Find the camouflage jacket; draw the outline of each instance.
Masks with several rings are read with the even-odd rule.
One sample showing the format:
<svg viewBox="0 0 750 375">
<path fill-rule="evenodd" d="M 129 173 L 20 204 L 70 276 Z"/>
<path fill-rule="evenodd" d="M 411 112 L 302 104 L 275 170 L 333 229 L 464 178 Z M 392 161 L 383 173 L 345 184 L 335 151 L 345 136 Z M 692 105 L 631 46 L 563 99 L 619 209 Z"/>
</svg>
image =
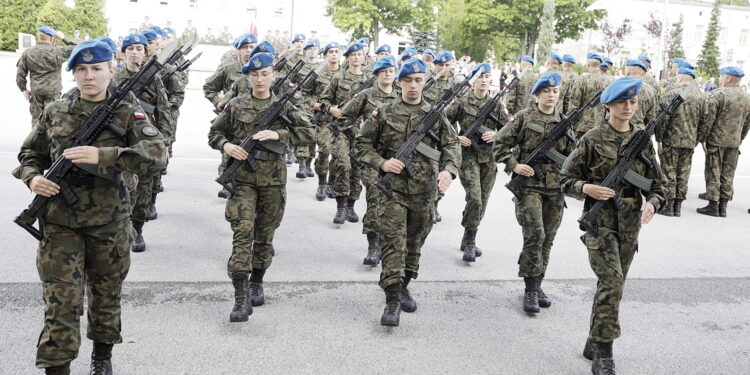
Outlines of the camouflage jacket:
<svg viewBox="0 0 750 375">
<path fill-rule="evenodd" d="M 345 69 L 333 76 L 333 77 L 328 85 L 320 96 L 319 101 L 321 104 L 321 110 L 325 113 L 329 113 L 330 108 L 334 106 L 343 107 L 345 103 L 353 97 L 353 93 L 359 89 L 370 77 L 365 73 L 358 75 L 353 74 Z"/>
<path fill-rule="evenodd" d="M 303 53 L 297 53 L 297 50 L 293 48 L 285 53 L 283 54 L 287 59 L 286 63 L 283 67 L 280 72 L 277 73 L 278 75 L 283 76 L 287 74 L 298 61 L 305 57 Z"/>
<path fill-rule="evenodd" d="M 306 76 L 310 72 L 314 70 L 318 70 L 321 65 L 321 63 L 316 60 L 315 62 L 306 62 L 295 77 L 291 77 L 291 81 L 295 84 L 297 84 L 303 80 Z"/>
<path fill-rule="evenodd" d="M 17 62 L 17 71 L 16 82 L 18 87 L 22 92 L 27 90 L 27 74 L 30 79 L 30 90 L 32 94 L 41 95 L 60 94 L 62 90 L 61 75 L 61 69 L 75 47 L 75 43 L 67 38 L 63 40 L 66 46 L 53 46 L 49 44 L 39 43 L 24 51 Z"/>
<path fill-rule="evenodd" d="M 126 131 L 126 137 L 120 137 L 106 128 L 92 145 L 99 148 L 99 165 L 79 165 L 69 173 L 67 180 L 79 200 L 70 207 L 59 194 L 51 199 L 46 209 L 45 222 L 76 228 L 102 225 L 130 217 L 131 207 L 126 187 L 121 176 L 121 172 L 150 175 L 156 174 L 166 166 L 166 150 L 163 137 L 155 127 L 150 124 L 142 110 L 125 101 L 121 101 L 112 118 L 113 123 Z M 23 143 L 18 158 L 20 165 L 12 173 L 27 184 L 33 177 L 43 174 L 71 143 L 71 137 L 95 107 L 95 103 L 83 101 L 77 89 L 64 99 L 57 100 L 47 106 L 40 120 Z"/>
<path fill-rule="evenodd" d="M 371 76 L 372 70 L 376 61 L 373 57 L 368 54 L 369 55 L 365 55 L 365 58 L 362 64 L 362 71 Z M 342 64 L 342 69 L 347 71 L 348 67 L 348 60 L 345 60 Z"/>
<path fill-rule="evenodd" d="M 562 82 L 560 88 L 560 94 L 557 109 L 565 114 L 569 112 L 569 102 L 570 102 L 575 84 L 581 77 L 573 71 L 561 71 Z"/>
<path fill-rule="evenodd" d="M 445 110 L 445 114 L 450 124 L 459 123 L 459 134 L 463 134 L 472 124 L 485 104 L 490 100 L 490 96 L 488 95 L 481 99 L 477 98 L 472 91 L 452 103 Z M 495 163 L 492 150 L 492 144 L 485 143 L 478 146 L 480 149 L 479 153 L 473 151 L 471 147 L 461 147 L 462 158 L 462 162 L 468 160 L 483 163 Z M 484 122 L 483 126 L 491 130 L 496 131 L 500 130 L 508 121 L 508 115 L 501 99 L 492 111 L 492 115 Z M 498 122 L 492 119 L 493 115 Z"/>
<path fill-rule="evenodd" d="M 312 125 L 304 112 L 287 103 L 282 113 L 292 121 L 291 125 L 285 123 L 279 116 L 269 128 L 279 133 L 279 141 L 264 141 L 254 157 L 260 168 L 252 173 L 249 168 L 239 168 L 236 174 L 235 181 L 259 187 L 286 185 L 286 165 L 283 159 L 283 153 L 286 145 L 305 145 L 313 142 L 313 132 Z M 239 145 L 246 136 L 252 132 L 265 111 L 279 98 L 272 94 L 270 100 L 259 100 L 248 94 L 234 98 L 230 101 L 225 109 L 213 122 L 208 135 L 208 144 L 213 148 L 223 152 L 223 146 L 227 142 Z"/>
<path fill-rule="evenodd" d="M 698 132 L 698 140 L 712 146 L 731 148 L 738 148 L 750 129 L 750 97 L 737 85 L 712 90 L 705 104 L 705 108 Z"/>
<path fill-rule="evenodd" d="M 506 171 L 511 171 L 542 143 L 545 138 L 563 118 L 560 111 L 556 109 L 552 115 L 546 115 L 539 110 L 537 106 L 533 106 L 519 112 L 512 122 L 505 127 L 496 135 L 495 150 L 498 162 L 506 163 Z M 560 169 L 554 162 L 542 163 L 541 168 L 545 175 L 544 179 L 540 180 L 535 177 L 525 179 L 524 186 L 534 188 L 560 190 Z M 564 155 L 568 155 L 572 150 L 574 145 L 565 137 L 561 137 L 555 145 L 554 150 Z M 518 147 L 518 153 L 513 152 Z"/>
<path fill-rule="evenodd" d="M 429 103 L 434 104 L 449 90 L 459 81 L 455 76 L 451 75 L 450 74 L 449 78 L 442 80 L 436 80 L 434 84 L 427 90 L 423 94 L 423 98 L 427 100 Z"/>
<path fill-rule="evenodd" d="M 310 112 L 313 112 L 312 108 L 315 103 L 320 101 L 320 97 L 335 75 L 341 71 L 341 69 L 329 70 L 326 63 L 322 63 L 316 70 L 318 77 L 312 82 L 304 88 L 302 90 L 304 99 Z M 314 111 L 314 117 L 318 123 L 325 123 L 329 122 L 334 118 L 328 113 L 326 112 Z"/>
<path fill-rule="evenodd" d="M 680 94 L 685 101 L 679 106 L 675 114 L 667 117 L 657 126 L 655 134 L 657 142 L 662 142 L 667 146 L 681 148 L 694 148 L 697 144 L 697 132 L 701 117 L 702 119 L 705 103 L 705 98 L 703 94 L 695 85 L 687 84 L 688 85 L 675 86 L 663 95 L 662 104 L 668 105 L 672 98 L 676 94 Z"/>
<path fill-rule="evenodd" d="M 568 113 L 573 110 L 584 106 L 598 91 L 603 90 L 609 85 L 609 78 L 598 72 L 585 74 L 574 84 L 568 105 Z M 601 104 L 597 104 L 596 106 L 587 110 L 578 123 L 575 130 L 578 132 L 585 132 L 593 128 L 604 119 L 604 108 Z"/>
<path fill-rule="evenodd" d="M 638 103 L 637 108 L 630 121 L 630 122 L 644 127 L 651 120 L 655 119 L 659 112 L 659 105 L 658 93 L 656 89 L 648 84 L 644 83 L 638 96 Z"/>
<path fill-rule="evenodd" d="M 380 106 L 374 111 L 365 122 L 356 138 L 355 151 L 358 159 L 378 170 L 384 161 L 393 157 L 398 150 L 406 141 L 420 122 L 433 106 L 423 99 L 419 105 L 408 105 L 400 98 L 393 102 Z M 419 194 L 437 191 L 437 176 L 440 171 L 449 171 L 455 179 L 461 163 L 459 147 L 457 135 L 452 127 L 443 116 L 432 130 L 439 140 L 438 143 L 426 136 L 422 141 L 429 147 L 438 151 L 439 156 L 432 160 L 419 152 L 416 156 L 413 164 L 416 174 L 410 178 L 405 171 L 396 176 L 392 190 L 405 195 Z"/>
<path fill-rule="evenodd" d="M 138 99 L 145 112 L 148 114 L 151 121 L 167 139 L 173 136 L 175 129 L 171 115 L 170 104 L 165 87 L 161 79 L 161 75 L 157 74 L 153 81 L 150 83 L 149 88 L 157 96 L 153 96 L 147 92 L 142 93 Z M 111 83 L 113 87 L 128 79 L 137 73 L 127 69 L 126 65 L 123 65 L 117 69 Z"/>
<path fill-rule="evenodd" d="M 169 105 L 172 110 L 178 110 L 184 101 L 186 83 L 178 73 L 169 75 L 171 76 L 167 79 L 162 81 L 168 96 Z M 165 75 L 169 71 L 176 69 L 176 66 L 171 65 L 167 65 L 165 72 L 161 75 Z"/>
<path fill-rule="evenodd" d="M 352 134 L 356 134 L 359 130 L 361 122 L 374 112 L 378 106 L 388 103 L 392 103 L 400 98 L 400 93 L 394 87 L 390 93 L 385 93 L 376 84 L 371 87 L 366 89 L 354 96 L 354 98 L 346 103 L 342 109 L 342 114 L 338 123 L 338 130 L 345 134 L 351 129 Z"/>
<path fill-rule="evenodd" d="M 561 188 L 564 193 L 574 197 L 582 195 L 583 184 L 593 184 L 600 185 L 607 175 L 614 167 L 618 161 L 620 155 L 636 131 L 643 128 L 638 125 L 631 124 L 631 130 L 627 135 L 616 132 L 609 123 L 603 121 L 583 136 L 566 160 L 561 171 L 562 177 Z M 612 204 L 605 205 L 600 226 L 619 233 L 622 241 L 636 242 L 639 229 L 641 225 L 640 218 L 643 199 L 642 194 L 646 196 L 647 201 L 653 204 L 657 213 L 665 201 L 665 187 L 666 179 L 655 156 L 654 147 L 648 147 L 644 150 L 644 154 L 651 162 L 652 166 L 648 167 L 642 162 L 638 161 L 632 166 L 633 171 L 653 181 L 652 189 L 648 192 L 643 192 L 631 186 L 625 189 L 635 189 L 637 193 L 623 196 L 622 191 L 618 192 L 626 208 L 617 212 Z M 586 195 L 584 213 L 593 204 L 594 200 Z M 587 246 L 594 245 L 587 242 L 598 240 L 586 235 Z"/>
<path fill-rule="evenodd" d="M 535 104 L 535 98 L 530 93 L 538 78 L 538 74 L 531 69 L 528 69 L 519 76 L 519 82 L 515 88 L 508 92 L 507 104 L 508 112 L 512 116 L 524 109 Z"/>
<path fill-rule="evenodd" d="M 658 83 L 654 77 L 650 74 L 646 73 L 643 78 L 644 83 L 648 84 L 652 87 L 657 91 L 657 95 L 659 93 L 660 87 Z"/>
<path fill-rule="evenodd" d="M 203 87 L 204 95 L 212 104 L 216 105 L 219 101 L 219 93 L 227 92 L 235 81 L 246 77 L 241 71 L 241 65 L 239 60 L 236 59 L 221 65 L 215 73 L 208 77 Z"/>
</svg>

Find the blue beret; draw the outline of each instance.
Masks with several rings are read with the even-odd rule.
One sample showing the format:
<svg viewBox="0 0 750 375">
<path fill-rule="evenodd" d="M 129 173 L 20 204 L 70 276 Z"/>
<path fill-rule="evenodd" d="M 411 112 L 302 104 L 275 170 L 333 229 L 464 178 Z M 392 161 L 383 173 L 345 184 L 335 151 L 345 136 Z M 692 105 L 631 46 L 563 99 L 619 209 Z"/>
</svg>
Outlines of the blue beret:
<svg viewBox="0 0 750 375">
<path fill-rule="evenodd" d="M 385 44 L 380 46 L 379 46 L 375 52 L 377 54 L 381 53 L 382 52 L 386 52 L 391 53 L 391 48 L 389 45 Z"/>
<path fill-rule="evenodd" d="M 103 42 L 109 46 L 109 47 L 113 54 L 114 53 L 116 52 L 116 45 L 114 41 L 110 38 L 107 36 L 102 36 L 97 38 L 94 40 Z"/>
<path fill-rule="evenodd" d="M 723 75 L 729 75 L 741 78 L 744 77 L 744 73 L 742 69 L 732 66 L 731 66 L 720 69 L 720 74 Z"/>
<path fill-rule="evenodd" d="M 377 60 L 372 71 L 372 75 L 376 75 L 380 70 L 393 67 L 396 67 L 396 63 L 395 59 L 392 55 L 388 55 Z"/>
<path fill-rule="evenodd" d="M 402 53 L 401 58 L 402 61 L 410 58 L 414 56 L 418 53 L 415 47 L 409 46 L 410 47 L 406 47 Z"/>
<path fill-rule="evenodd" d="M 306 38 L 304 34 L 295 34 L 293 38 L 292 43 L 297 42 L 295 41 L 305 40 Z"/>
<path fill-rule="evenodd" d="M 425 73 L 427 69 L 426 64 L 422 59 L 412 58 L 407 61 L 403 63 L 397 75 L 397 79 L 401 79 L 411 74 L 420 73 Z"/>
<path fill-rule="evenodd" d="M 678 70 L 678 74 L 683 74 L 693 76 L 691 77 L 696 78 L 694 71 L 686 67 L 680 67 Z"/>
<path fill-rule="evenodd" d="M 38 31 L 51 36 L 55 36 L 56 34 L 55 30 L 48 26 L 45 25 L 38 28 Z"/>
<path fill-rule="evenodd" d="M 525 61 L 529 62 L 534 65 L 535 65 L 535 62 L 533 58 L 527 55 L 525 55 L 521 57 L 521 61 Z"/>
<path fill-rule="evenodd" d="M 445 50 L 438 53 L 433 61 L 433 63 L 446 63 L 454 59 L 454 57 L 449 51 L 445 51 Z"/>
<path fill-rule="evenodd" d="M 591 52 L 587 54 L 587 59 L 595 59 L 601 61 L 599 62 L 603 62 L 603 58 L 599 55 L 596 53 Z"/>
<path fill-rule="evenodd" d="M 622 77 L 613 81 L 603 92 L 600 98 L 600 102 L 603 104 L 607 104 L 617 100 L 623 100 L 633 98 L 639 94 L 643 82 L 641 79 L 633 77 Z"/>
<path fill-rule="evenodd" d="M 261 52 L 251 56 L 248 60 L 248 62 L 242 66 L 241 71 L 243 74 L 247 74 L 250 71 L 259 70 L 273 65 L 274 61 L 274 55 L 270 53 L 265 52 Z"/>
<path fill-rule="evenodd" d="M 539 90 L 549 87 L 554 87 L 560 85 L 562 79 L 559 73 L 555 72 L 547 72 L 539 77 L 535 84 L 530 93 L 531 95 L 535 95 Z"/>
<path fill-rule="evenodd" d="M 347 57 L 350 53 L 358 51 L 362 51 L 364 48 L 362 44 L 358 43 L 354 43 L 349 45 L 343 54 L 343 56 Z"/>
<path fill-rule="evenodd" d="M 562 59 L 564 62 L 568 62 L 573 64 L 577 63 L 576 62 L 575 58 L 571 55 L 570 54 L 566 54 L 564 55 L 563 55 Z"/>
<path fill-rule="evenodd" d="M 165 32 L 168 34 L 176 35 L 175 30 L 170 27 L 164 27 L 163 30 Z"/>
<path fill-rule="evenodd" d="M 91 64 L 112 60 L 113 54 L 109 46 L 104 42 L 93 40 L 88 40 L 80 43 L 74 48 L 67 62 L 66 71 L 70 71 L 75 66 L 82 63 Z"/>
<path fill-rule="evenodd" d="M 365 37 L 358 39 L 357 42 L 365 46 L 369 45 L 370 41 L 369 38 Z"/>
<path fill-rule="evenodd" d="M 600 64 L 600 68 L 607 68 L 608 70 L 609 66 L 606 62 L 601 62 Z"/>
<path fill-rule="evenodd" d="M 152 29 L 146 29 L 141 32 L 141 34 L 147 39 L 145 40 L 149 41 L 157 39 L 157 35 L 155 31 Z"/>
<path fill-rule="evenodd" d="M 151 29 L 153 30 L 159 35 L 165 38 L 168 38 L 168 34 L 162 30 L 159 26 L 152 26 Z"/>
<path fill-rule="evenodd" d="M 647 56 L 645 55 L 642 55 L 638 56 L 638 58 L 639 60 L 648 62 L 650 65 L 651 61 L 650 58 Z"/>
<path fill-rule="evenodd" d="M 255 46 L 251 51 L 250 56 L 252 56 L 259 53 L 269 53 L 274 54 L 277 52 L 276 51 L 272 44 L 267 41 L 263 41 Z"/>
<path fill-rule="evenodd" d="M 558 63 L 562 63 L 563 61 L 559 54 L 553 52 L 549 54 L 549 58 L 552 58 L 558 61 Z"/>
<path fill-rule="evenodd" d="M 433 59 L 436 56 L 434 52 L 431 49 L 427 48 L 421 53 L 424 55 L 429 55 L 433 56 Z"/>
<path fill-rule="evenodd" d="M 680 67 L 685 67 L 692 70 L 695 69 L 695 66 L 688 61 L 687 60 L 683 60 L 677 65 Z"/>
<path fill-rule="evenodd" d="M 671 59 L 671 62 L 678 65 L 685 61 L 683 58 L 678 57 Z"/>
<path fill-rule="evenodd" d="M 477 64 L 472 70 L 470 77 L 473 77 L 475 74 L 480 73 L 478 74 L 490 73 L 492 69 L 491 70 L 491 65 L 488 63 L 480 63 L 482 64 Z"/>
<path fill-rule="evenodd" d="M 340 49 L 340 45 L 336 42 L 334 41 L 329 43 L 322 49 L 321 53 L 325 55 L 330 49 Z"/>
<path fill-rule="evenodd" d="M 240 49 L 245 44 L 254 44 L 258 42 L 257 37 L 255 34 L 251 33 L 245 33 L 238 37 L 235 42 L 234 45 L 235 48 Z"/>
<path fill-rule="evenodd" d="M 121 52 L 124 52 L 129 45 L 138 44 L 142 44 L 145 48 L 147 45 L 147 41 L 145 36 L 139 33 L 133 33 L 135 34 L 130 34 L 125 37 L 122 42 L 121 47 Z"/>
<path fill-rule="evenodd" d="M 242 36 L 243 35 L 238 35 L 240 36 L 235 37 L 231 43 L 230 44 L 231 46 L 236 47 L 236 46 L 238 42 Z"/>
<path fill-rule="evenodd" d="M 306 42 L 303 46 L 303 50 L 308 48 L 311 47 L 319 47 L 320 45 L 318 40 L 316 39 L 312 39 L 307 41 Z"/>
<path fill-rule="evenodd" d="M 646 65 L 640 60 L 633 59 L 629 59 L 626 63 L 627 66 L 637 66 L 641 68 L 645 71 L 648 71 L 648 69 Z"/>
<path fill-rule="evenodd" d="M 604 56 L 602 61 L 608 65 L 611 66 L 613 65 L 613 61 L 609 58 Z"/>
</svg>

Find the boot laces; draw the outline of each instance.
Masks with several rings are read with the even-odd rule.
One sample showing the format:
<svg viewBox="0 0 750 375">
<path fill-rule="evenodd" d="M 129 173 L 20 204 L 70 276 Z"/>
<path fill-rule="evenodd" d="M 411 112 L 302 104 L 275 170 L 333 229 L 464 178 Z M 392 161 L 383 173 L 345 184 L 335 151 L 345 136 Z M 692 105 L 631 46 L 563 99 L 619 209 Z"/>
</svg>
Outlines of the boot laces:
<svg viewBox="0 0 750 375">
<path fill-rule="evenodd" d="M 261 283 L 256 283 L 252 282 L 248 285 L 250 286 L 250 291 L 251 295 L 257 296 L 260 295 Z"/>
<path fill-rule="evenodd" d="M 601 358 L 600 360 L 601 366 L 601 370 L 599 373 L 603 375 L 615 375 L 615 364 L 613 359 L 611 358 Z"/>
</svg>

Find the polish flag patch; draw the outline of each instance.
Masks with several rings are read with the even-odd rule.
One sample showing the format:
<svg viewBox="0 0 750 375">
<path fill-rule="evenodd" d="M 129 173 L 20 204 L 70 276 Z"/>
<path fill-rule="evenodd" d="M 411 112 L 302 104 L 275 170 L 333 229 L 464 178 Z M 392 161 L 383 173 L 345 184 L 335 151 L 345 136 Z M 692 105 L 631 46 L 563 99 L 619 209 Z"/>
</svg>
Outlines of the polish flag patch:
<svg viewBox="0 0 750 375">
<path fill-rule="evenodd" d="M 371 114 L 371 116 L 376 117 L 378 115 L 378 111 L 377 110 L 373 110 Z"/>
<path fill-rule="evenodd" d="M 135 111 L 134 114 L 135 119 L 145 119 L 147 118 L 145 114 L 144 113 L 139 111 Z"/>
</svg>

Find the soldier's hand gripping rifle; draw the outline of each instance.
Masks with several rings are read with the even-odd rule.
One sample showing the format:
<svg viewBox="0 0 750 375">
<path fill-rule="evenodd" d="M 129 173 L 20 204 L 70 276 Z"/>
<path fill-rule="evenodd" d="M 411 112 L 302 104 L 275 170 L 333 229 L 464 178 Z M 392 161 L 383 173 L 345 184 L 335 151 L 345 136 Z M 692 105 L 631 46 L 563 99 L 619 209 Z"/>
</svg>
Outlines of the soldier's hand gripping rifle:
<svg viewBox="0 0 750 375">
<path fill-rule="evenodd" d="M 348 100 L 350 100 L 358 94 L 363 91 L 373 86 L 376 80 L 377 76 L 372 76 L 372 77 L 360 85 L 357 90 L 354 91 L 351 96 Z M 336 138 L 340 132 L 338 128 L 338 124 L 341 117 L 337 117 L 327 126 L 330 128 L 333 138 Z M 321 112 L 318 113 L 322 116 Z M 343 108 L 343 104 L 342 106 L 339 108 Z"/>
<path fill-rule="evenodd" d="M 119 137 L 124 137 L 126 134 L 125 130 L 112 123 L 111 119 L 119 103 L 133 93 L 142 93 L 151 82 L 159 71 L 163 69 L 168 52 L 151 59 L 141 67 L 137 73 L 128 79 L 123 81 L 114 89 L 110 92 L 108 98 L 102 103 L 96 106 L 87 119 L 78 128 L 71 138 L 72 141 L 68 148 L 92 145 L 97 139 L 101 132 L 108 129 Z M 36 194 L 31 203 L 20 215 L 15 218 L 14 222 L 23 228 L 38 240 L 42 240 L 44 236 L 43 218 L 48 202 L 56 197 L 46 197 Z M 46 179 L 60 186 L 60 195 L 68 206 L 76 204 L 79 199 L 67 182 L 66 176 L 76 165 L 61 154 L 52 164 L 44 175 Z M 34 227 L 34 223 L 39 220 L 39 228 Z"/>
<path fill-rule="evenodd" d="M 427 136 L 434 141 L 439 143 L 439 138 L 432 132 L 432 128 L 438 123 L 443 115 L 444 109 L 457 97 L 464 94 L 466 91 L 481 74 L 481 71 L 477 71 L 474 75 L 453 86 L 450 90 L 446 91 L 443 96 L 423 118 L 406 141 L 397 151 L 394 158 L 402 162 L 405 166 L 401 173 L 407 172 L 408 177 L 413 177 L 416 173 L 413 163 L 416 158 L 418 153 L 420 153 L 431 159 L 439 158 L 440 152 L 434 149 L 421 141 Z M 374 185 L 388 197 L 392 198 L 392 189 L 396 174 L 391 172 L 382 173 Z"/>
<path fill-rule="evenodd" d="M 493 113 L 493 112 L 499 101 L 506 93 L 514 88 L 520 81 L 517 77 L 513 79 L 509 85 L 496 95 L 488 100 L 480 110 L 477 116 L 468 129 L 461 135 L 471 140 L 470 148 L 475 152 L 479 152 L 480 150 L 479 145 L 485 143 L 482 138 L 482 134 L 492 130 L 484 126 L 484 124 L 488 118 L 496 122 L 500 122 Z"/>
<path fill-rule="evenodd" d="M 611 199 L 615 209 L 619 211 L 625 207 L 618 194 L 621 189 L 630 184 L 644 191 L 651 191 L 652 181 L 638 174 L 631 170 L 632 165 L 638 160 L 650 167 L 652 162 L 642 153 L 646 147 L 653 147 L 651 139 L 657 125 L 667 116 L 673 114 L 685 100 L 677 93 L 667 107 L 663 106 L 657 117 L 649 121 L 645 128 L 637 132 L 628 143 L 614 168 L 608 174 L 600 186 L 614 190 L 616 195 Z M 578 219 L 581 229 L 597 238 L 599 234 L 599 223 L 604 206 L 610 200 L 597 200 L 582 217 Z"/>
<path fill-rule="evenodd" d="M 274 141 L 258 141 L 252 138 L 256 134 L 261 131 L 269 129 L 274 122 L 278 118 L 288 124 L 293 123 L 281 113 L 286 103 L 290 101 L 296 93 L 318 77 L 316 71 L 311 71 L 295 89 L 285 94 L 278 100 L 269 106 L 255 126 L 252 132 L 246 136 L 239 145 L 249 154 L 247 160 L 242 161 L 234 158 L 230 158 L 224 172 L 215 180 L 230 192 L 234 192 L 232 184 L 237 171 L 242 165 L 246 165 L 250 171 L 255 171 L 260 167 L 254 157 L 254 152 L 261 149 L 279 154 L 283 154 L 285 150 L 284 144 Z"/>
<path fill-rule="evenodd" d="M 572 111 L 560 122 L 551 131 L 543 140 L 521 163 L 530 166 L 534 171 L 534 178 L 541 181 L 546 177 L 542 169 L 542 163 L 553 162 L 561 169 L 566 157 L 554 149 L 557 142 L 563 136 L 568 138 L 571 142 L 575 143 L 575 138 L 570 134 L 570 130 L 576 125 L 585 111 L 589 108 L 596 106 L 599 102 L 602 91 L 600 90 L 583 106 Z M 524 198 L 523 185 L 527 177 L 514 173 L 510 181 L 505 185 L 519 201 Z"/>
</svg>

